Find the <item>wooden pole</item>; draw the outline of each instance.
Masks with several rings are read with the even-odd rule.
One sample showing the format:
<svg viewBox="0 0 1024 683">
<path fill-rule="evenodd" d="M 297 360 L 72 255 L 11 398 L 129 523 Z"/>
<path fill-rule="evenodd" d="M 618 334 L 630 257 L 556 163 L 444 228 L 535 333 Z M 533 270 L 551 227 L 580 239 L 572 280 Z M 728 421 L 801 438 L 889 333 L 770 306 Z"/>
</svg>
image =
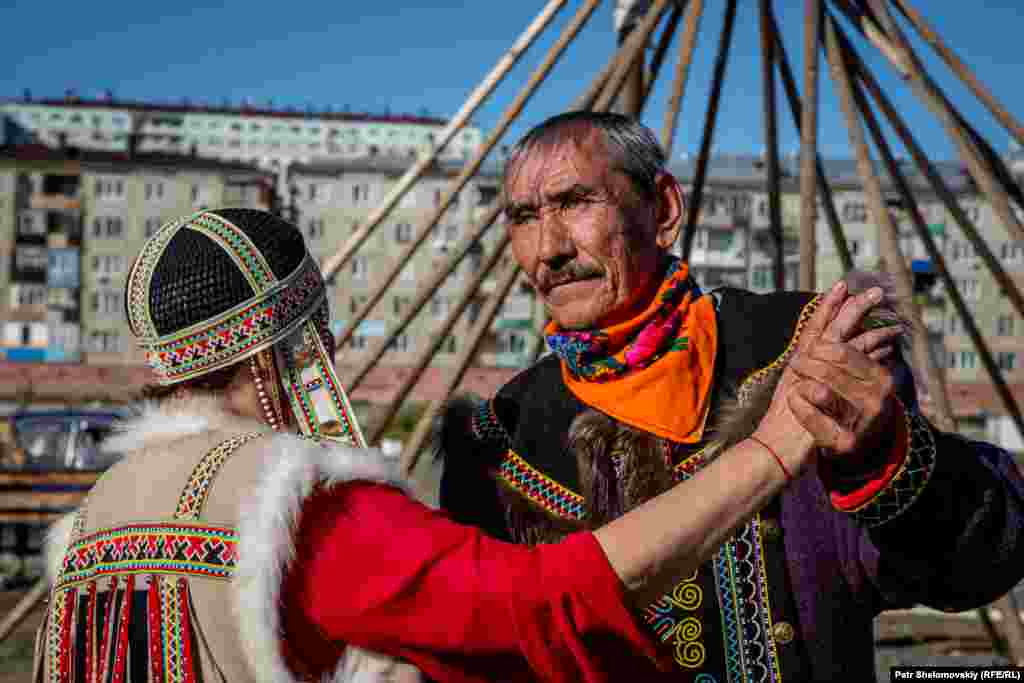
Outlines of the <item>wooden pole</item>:
<svg viewBox="0 0 1024 683">
<path fill-rule="evenodd" d="M 935 168 L 892 102 L 886 95 L 870 71 L 866 66 L 842 28 L 836 25 L 837 33 L 844 53 L 848 58 L 850 65 L 910 154 L 923 176 L 927 178 L 933 189 L 989 270 L 1020 316 L 1024 319 L 1024 298 L 1013 280 L 1007 273 L 969 219 L 954 194 L 940 174 Z"/>
<path fill-rule="evenodd" d="M 470 331 L 466 345 L 459 354 L 454 372 L 445 386 L 443 396 L 450 396 L 460 383 L 507 295 L 518 278 L 520 271 L 518 264 L 508 268 L 499 283 L 496 291 L 488 300 L 480 316 Z M 432 426 L 444 404 L 445 400 L 434 400 L 421 418 L 402 454 L 404 472 L 411 472 L 415 467 L 420 451 L 430 435 Z"/>
<path fill-rule="evenodd" d="M 509 238 L 506 232 L 472 281 L 465 286 L 457 303 L 448 313 L 440 327 L 433 331 L 426 346 L 418 355 L 413 365 L 413 370 L 405 379 L 391 400 L 382 418 L 371 435 L 369 443 L 377 443 L 391 421 L 398 412 L 412 389 L 416 384 L 444 341 L 475 296 L 481 284 L 490 274 L 506 252 Z"/>
<path fill-rule="evenodd" d="M 919 210 L 914 196 L 883 134 L 880 126 L 863 93 L 857 84 L 853 83 L 852 91 L 857 105 L 870 131 L 888 172 L 907 206 L 907 212 L 919 238 L 925 246 L 930 258 L 937 268 L 950 298 L 987 370 L 1007 411 L 1014 420 L 1022 436 L 1024 436 L 1024 423 L 1019 406 L 1007 386 L 986 342 L 980 332 L 971 312 L 965 303 L 947 267 L 941 251 L 936 244 Z M 1024 658 L 1024 648 L 1016 652 Z M 1024 631 L 1023 633 L 1020 643 L 1024 644 Z"/>
<path fill-rule="evenodd" d="M 645 74 L 644 84 L 640 106 L 641 113 L 645 103 L 656 82 L 666 55 L 674 39 L 683 11 L 683 4 L 676 4 L 673 8 L 664 28 L 663 28 L 653 55 L 649 71 Z"/>
<path fill-rule="evenodd" d="M 586 0 L 563 31 L 542 62 L 532 74 L 528 82 L 504 113 L 494 130 L 474 157 L 462 170 L 456 179 L 449 186 L 438 207 L 420 226 L 414 238 L 403 250 L 383 279 L 370 294 L 366 302 L 354 315 L 337 337 L 336 347 L 339 351 L 351 338 L 359 325 L 373 309 L 418 248 L 429 236 L 432 229 L 448 209 L 457 194 L 477 171 L 485 158 L 501 138 L 557 62 L 568 46 L 592 15 L 601 0 Z"/>
<path fill-rule="evenodd" d="M 685 92 L 696 44 L 697 37 L 704 8 L 704 0 L 690 0 L 686 13 L 686 22 L 683 37 L 680 44 L 679 59 L 677 63 L 673 88 L 664 121 L 661 137 L 662 146 L 667 158 L 671 158 L 678 118 Z"/>
<path fill-rule="evenodd" d="M 917 30 L 920 35 L 990 111 L 993 115 L 1020 144 L 1024 146 L 1024 125 L 1008 110 L 1003 106 L 974 74 L 964 61 L 944 43 L 939 35 L 934 31 L 921 14 L 911 4 L 908 0 L 894 0 L 897 6 Z"/>
<path fill-rule="evenodd" d="M 763 113 L 766 136 L 766 154 L 767 178 L 770 231 L 773 238 L 774 249 L 773 262 L 773 280 L 776 291 L 785 290 L 785 262 L 781 199 L 775 71 L 775 41 L 771 31 L 770 19 L 772 10 L 771 0 L 760 0 L 760 30 L 762 61 Z M 747 238 L 752 242 L 748 247 L 748 252 L 752 248 L 753 232 L 752 227 Z"/>
<path fill-rule="evenodd" d="M 1024 228 L 1017 219 L 1011 207 L 1007 190 L 1001 184 L 990 166 L 982 158 L 977 145 L 973 142 L 962 124 L 963 119 L 920 65 L 912 49 L 885 6 L 876 0 L 866 0 L 874 11 L 874 15 L 885 25 L 887 38 L 898 52 L 897 57 L 882 49 L 883 54 L 891 61 L 920 100 L 938 117 L 974 180 L 986 197 L 1012 237 L 1024 241 Z M 879 45 L 878 40 L 872 40 L 872 36 L 880 31 L 867 15 L 862 15 L 858 26 L 874 44 Z M 868 29 L 869 25 L 874 31 Z"/>
<path fill-rule="evenodd" d="M 4 618 L 0 625 L 0 644 L 4 641 L 32 612 L 44 602 L 49 590 L 49 581 L 45 578 L 37 581 L 28 592 L 18 602 Z"/>
<path fill-rule="evenodd" d="M 622 60 L 617 66 L 604 90 L 598 98 L 594 107 L 597 111 L 603 111 L 611 108 L 628 78 L 636 61 L 640 58 L 649 38 L 655 30 L 662 15 L 669 4 L 672 0 L 655 0 L 654 4 L 648 9 L 644 17 L 629 35 L 622 47 L 626 50 Z"/>
<path fill-rule="evenodd" d="M 437 292 L 443 283 L 463 260 L 473 245 L 477 243 L 490 228 L 502 211 L 501 202 L 496 202 L 471 233 L 463 238 L 453 253 L 448 256 L 443 265 L 432 274 L 427 282 L 419 287 L 416 298 L 384 337 L 379 340 L 364 358 L 362 363 L 353 375 L 347 378 L 346 388 L 349 393 L 353 392 L 362 382 L 396 337 L 403 332 L 408 325 Z"/>
<path fill-rule="evenodd" d="M 689 260 L 698 217 L 700 212 L 703 192 L 714 134 L 723 83 L 731 44 L 737 6 L 737 0 L 728 0 L 714 68 L 713 81 L 706 114 L 701 146 L 694 177 L 693 186 L 687 208 L 687 215 L 683 238 L 682 257 L 685 262 Z"/>
<path fill-rule="evenodd" d="M 438 135 L 437 143 L 429 154 L 419 160 L 400 178 L 379 207 L 368 217 L 366 223 L 353 233 L 341 248 L 321 263 L 321 270 L 327 280 L 344 266 L 376 228 L 390 213 L 400 200 L 436 159 L 439 153 L 465 125 L 565 4 L 567 0 L 550 0 L 497 63 L 492 70 L 470 95 L 460 109 L 448 124 Z"/>
<path fill-rule="evenodd" d="M 821 194 L 826 217 L 835 247 L 844 271 L 847 272 L 853 268 L 853 259 L 848 247 L 827 177 L 819 154 L 816 159 L 816 172 L 818 184 L 818 190 Z M 769 20 L 778 58 L 778 63 L 793 122 L 797 132 L 801 133 L 802 108 L 795 78 L 773 14 L 769 13 Z"/>
<path fill-rule="evenodd" d="M 840 49 L 834 23 L 830 20 L 825 27 L 826 51 L 833 79 L 847 123 L 850 142 L 856 153 L 858 172 L 863 182 L 868 201 L 869 212 L 880 231 L 880 247 L 884 268 L 894 276 L 897 297 L 906 303 L 911 324 L 914 328 L 913 349 L 916 364 L 923 372 L 931 393 L 940 411 L 948 411 L 949 405 L 943 374 L 930 352 L 926 330 L 921 321 L 920 309 L 913 297 L 912 277 L 899 247 L 898 232 L 884 199 L 883 190 L 870 154 L 855 104 L 852 79 Z M 939 415 L 940 428 L 947 428 L 942 424 L 952 422 L 952 411 Z"/>
<path fill-rule="evenodd" d="M 801 204 L 800 215 L 800 255 L 799 288 L 810 292 L 816 289 L 816 263 L 817 253 L 816 230 L 816 188 L 815 163 L 817 159 L 819 59 L 819 37 L 821 25 L 821 0 L 805 0 L 804 47 L 804 79 L 801 136 L 800 191 Z"/>
</svg>

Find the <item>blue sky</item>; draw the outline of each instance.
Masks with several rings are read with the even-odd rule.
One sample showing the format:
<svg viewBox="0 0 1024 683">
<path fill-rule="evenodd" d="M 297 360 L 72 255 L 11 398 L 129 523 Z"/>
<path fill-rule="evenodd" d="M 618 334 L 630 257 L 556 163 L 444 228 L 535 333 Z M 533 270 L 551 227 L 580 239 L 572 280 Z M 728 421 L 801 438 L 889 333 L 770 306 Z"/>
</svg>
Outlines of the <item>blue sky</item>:
<svg viewBox="0 0 1024 683">
<path fill-rule="evenodd" d="M 26 88 L 36 97 L 56 97 L 73 87 L 80 95 L 97 96 L 109 87 L 121 98 L 218 104 L 246 99 L 260 105 L 348 108 L 358 111 L 452 115 L 544 4 L 541 0 L 463 2 L 310 2 L 265 4 L 230 1 L 209 6 L 190 0 L 173 3 L 69 3 L 61 7 L 23 0 L 0 13 L 7 30 L 0 46 L 0 97 L 19 97 Z M 1019 0 L 912 0 L 1009 108 L 1024 119 L 1024 94 L 1020 85 L 1022 9 Z M 756 0 L 741 0 L 715 147 L 719 152 L 758 152 L 762 147 L 760 70 Z M 599 9 L 510 132 L 509 144 L 530 125 L 567 107 L 606 60 L 614 45 L 610 0 Z M 713 63 L 725 0 L 708 0 L 674 154 L 697 153 Z M 571 1 L 477 116 L 475 121 L 489 131 L 580 3 Z M 871 61 L 933 158 L 953 158 L 953 151 L 938 124 L 895 77 L 886 62 L 872 55 Z M 917 43 L 932 70 L 965 114 L 1001 150 L 1008 150 L 1008 137 L 921 43 Z M 851 156 L 843 118 L 825 77 L 822 81 L 821 146 L 828 156 Z M 775 0 L 793 66 L 801 66 L 802 0 Z M 676 51 L 675 46 L 644 120 L 657 131 L 661 128 Z M 780 110 L 783 152 L 793 152 L 798 144 L 785 108 Z M 874 50 L 858 39 L 863 55 Z"/>
</svg>

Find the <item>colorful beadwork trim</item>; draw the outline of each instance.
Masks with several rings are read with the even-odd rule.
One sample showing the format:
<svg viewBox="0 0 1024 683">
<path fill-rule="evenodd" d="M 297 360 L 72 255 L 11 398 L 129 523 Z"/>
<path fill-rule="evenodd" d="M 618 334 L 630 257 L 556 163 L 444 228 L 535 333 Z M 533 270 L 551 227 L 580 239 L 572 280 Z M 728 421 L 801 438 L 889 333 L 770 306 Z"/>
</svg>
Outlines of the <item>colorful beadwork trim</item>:
<svg viewBox="0 0 1024 683">
<path fill-rule="evenodd" d="M 572 521 L 580 521 L 585 517 L 584 498 L 534 468 L 525 460 L 513 451 L 509 449 L 497 473 L 497 479 L 540 507 L 553 516 Z"/>
<path fill-rule="evenodd" d="M 232 437 L 222 442 L 208 452 L 195 467 L 191 473 L 187 484 L 181 494 L 174 516 L 175 520 L 198 520 L 209 494 L 211 484 L 222 466 L 235 451 L 248 442 L 267 434 L 266 432 L 251 432 Z"/>
<path fill-rule="evenodd" d="M 737 398 L 740 404 L 746 404 L 750 398 L 751 394 L 757 386 L 769 380 L 772 374 L 781 368 L 788 360 L 794 351 L 804 328 L 811 317 L 817 309 L 823 299 L 823 295 L 819 294 L 803 307 L 797 322 L 796 328 L 785 350 L 772 363 L 749 374 L 740 384 L 737 394 Z"/>
<path fill-rule="evenodd" d="M 56 589 L 68 588 L 99 577 L 137 573 L 171 574 L 229 580 L 234 573 L 238 557 L 238 534 L 234 529 L 206 524 L 182 522 L 178 523 L 160 522 L 161 523 L 127 525 L 91 533 L 72 545 L 65 555 L 62 571 L 56 583 Z"/>
<path fill-rule="evenodd" d="M 192 666 L 191 639 L 189 631 L 188 612 L 189 592 L 187 582 L 182 578 L 163 576 L 157 578 L 160 587 L 162 611 L 161 647 L 164 655 L 162 664 L 165 675 L 164 680 L 168 683 L 191 683 L 195 678 Z"/>
<path fill-rule="evenodd" d="M 308 253 L 303 262 L 294 272 L 259 296 L 227 311 L 214 319 L 158 339 L 140 338 L 139 342 L 145 353 L 147 362 L 154 370 L 160 384 L 173 384 L 216 370 L 244 359 L 272 345 L 289 334 L 325 300 L 325 285 L 315 262 Z"/>
<path fill-rule="evenodd" d="M 772 629 L 772 620 L 767 591 L 767 577 L 761 540 L 760 523 L 761 515 L 757 514 L 732 538 L 722 545 L 713 559 L 725 650 L 726 680 L 759 683 L 781 681 L 781 671 Z"/>
<path fill-rule="evenodd" d="M 929 482 L 935 466 L 937 451 L 932 431 L 926 419 L 915 411 L 906 408 L 907 432 L 909 441 L 907 455 L 902 466 L 889 483 L 873 498 L 857 509 L 849 511 L 859 524 L 869 528 L 879 526 L 896 518 L 913 504 Z"/>
<path fill-rule="evenodd" d="M 202 233 L 221 246 L 236 264 L 256 293 L 261 293 L 277 281 L 268 263 L 246 234 L 236 226 L 219 215 L 209 212 L 192 215 L 185 227 Z"/>
<path fill-rule="evenodd" d="M 136 259 L 128 275 L 126 290 L 127 300 L 126 304 L 129 325 L 136 336 L 140 338 L 154 338 L 158 336 L 150 314 L 149 299 L 149 284 L 154 270 L 171 239 L 191 220 L 191 216 L 177 219 L 164 225 L 145 243 L 142 250 Z"/>
</svg>

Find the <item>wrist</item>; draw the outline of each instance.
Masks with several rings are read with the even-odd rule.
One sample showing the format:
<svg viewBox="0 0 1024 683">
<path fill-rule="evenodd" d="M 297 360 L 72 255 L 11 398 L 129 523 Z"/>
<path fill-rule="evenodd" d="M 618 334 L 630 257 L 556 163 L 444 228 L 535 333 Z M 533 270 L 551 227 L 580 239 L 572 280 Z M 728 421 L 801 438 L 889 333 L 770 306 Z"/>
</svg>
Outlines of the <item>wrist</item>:
<svg viewBox="0 0 1024 683">
<path fill-rule="evenodd" d="M 773 459 L 777 459 L 781 469 L 788 474 L 790 479 L 798 478 L 802 473 L 810 461 L 814 451 L 813 438 L 799 426 L 795 426 L 785 433 L 781 432 L 759 429 L 748 437 L 754 447 L 768 451 Z"/>
</svg>

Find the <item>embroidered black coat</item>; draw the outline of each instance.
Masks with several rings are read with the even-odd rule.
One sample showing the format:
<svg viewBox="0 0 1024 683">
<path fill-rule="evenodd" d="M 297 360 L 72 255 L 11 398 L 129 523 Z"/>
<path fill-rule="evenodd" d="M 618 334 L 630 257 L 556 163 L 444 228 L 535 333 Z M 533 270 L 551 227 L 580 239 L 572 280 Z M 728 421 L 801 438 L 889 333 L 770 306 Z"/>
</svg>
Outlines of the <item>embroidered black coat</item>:
<svg viewBox="0 0 1024 683">
<path fill-rule="evenodd" d="M 922 604 L 953 612 L 993 602 L 1024 576 L 1024 483 L 1009 455 L 994 446 L 938 431 L 917 413 L 913 387 L 908 383 L 901 392 L 909 413 L 909 451 L 901 472 L 869 504 L 852 514 L 834 509 L 822 480 L 812 467 L 720 549 L 716 557 L 637 617 L 648 624 L 653 637 L 673 649 L 679 668 L 665 680 L 740 681 L 875 680 L 872 620 L 882 610 Z M 587 409 L 563 384 L 559 360 L 551 355 L 516 376 L 470 418 L 450 420 L 443 442 L 446 457 L 441 504 L 459 521 L 479 525 L 498 537 L 521 542 L 537 539 L 519 526 L 582 528 L 585 511 L 576 459 L 566 451 L 566 438 L 573 419 Z M 764 370 L 785 361 L 811 309 L 811 295 L 799 293 L 760 295 L 727 288 L 717 291 L 719 338 L 712 412 L 765 375 Z M 674 448 L 675 480 L 684 480 L 701 466 L 701 445 Z M 534 517 L 519 515 L 510 527 L 510 510 L 533 508 Z"/>
</svg>

